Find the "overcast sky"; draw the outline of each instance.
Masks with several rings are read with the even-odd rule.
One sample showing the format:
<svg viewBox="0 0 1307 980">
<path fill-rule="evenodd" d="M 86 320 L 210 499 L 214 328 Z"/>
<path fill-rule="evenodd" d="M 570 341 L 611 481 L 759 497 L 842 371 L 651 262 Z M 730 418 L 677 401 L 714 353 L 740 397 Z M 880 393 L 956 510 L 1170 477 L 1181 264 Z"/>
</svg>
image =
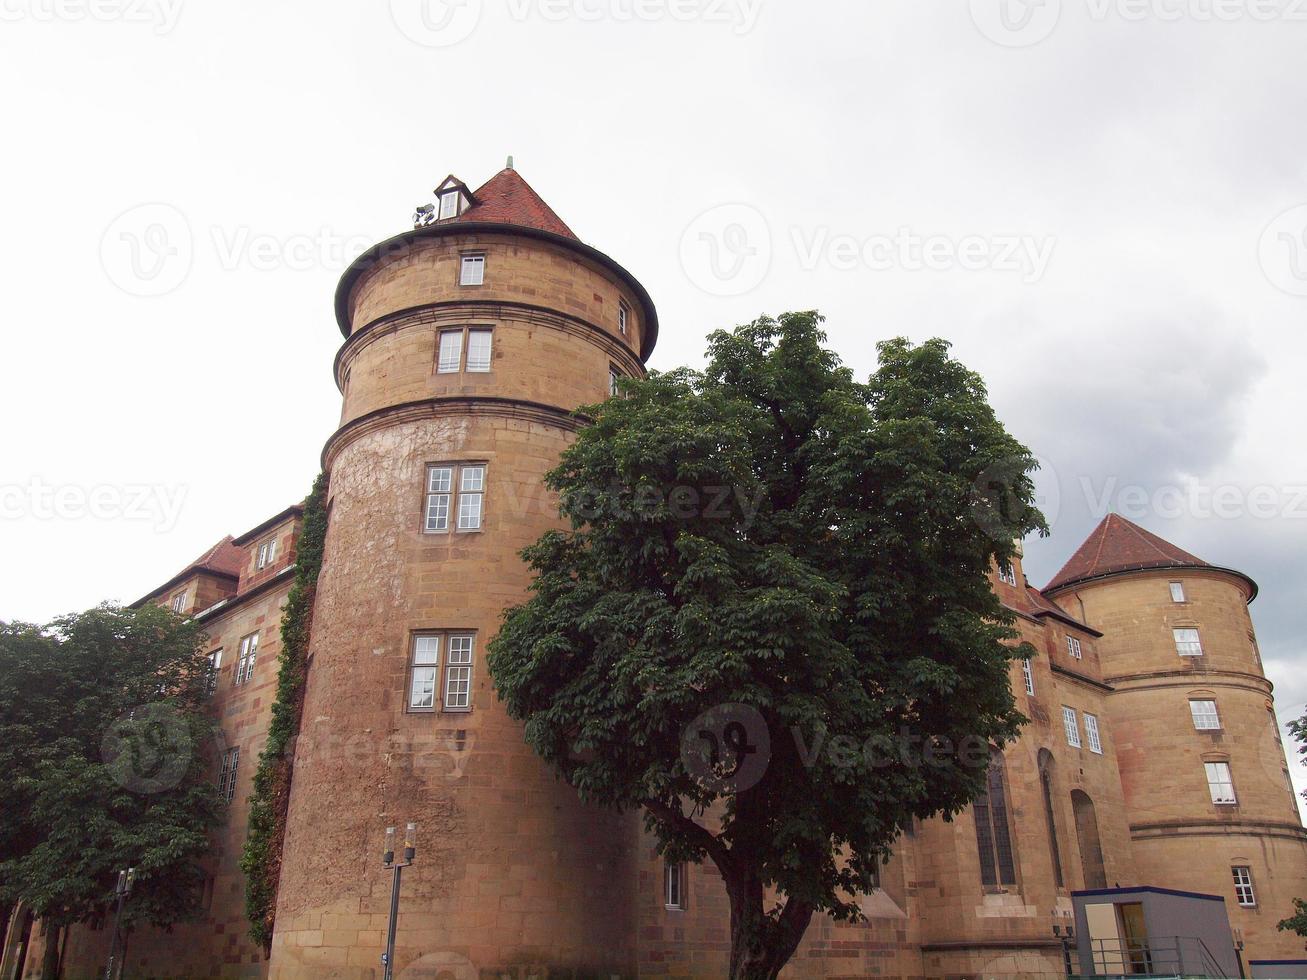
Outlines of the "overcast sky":
<svg viewBox="0 0 1307 980">
<path fill-rule="evenodd" d="M 641 279 L 658 303 L 663 328 L 652 368 L 701 363 L 706 332 L 769 312 L 817 307 L 827 315 L 831 345 L 862 374 L 873 369 L 878 338 L 943 336 L 986 380 L 1003 421 L 1045 461 L 1043 487 L 1053 538 L 1028 544 L 1027 573 L 1043 585 L 1110 507 L 1213 563 L 1244 569 L 1263 587 L 1253 611 L 1282 721 L 1303 713 L 1307 622 L 1307 478 L 1301 434 L 1307 366 L 1307 4 L 1292 0 L 1018 0 L 844 0 L 373 0 L 369 3 L 163 0 L 0 0 L 0 74 L 5 94 L 0 259 L 5 267 L 0 508 L 0 618 L 39 621 L 107 599 L 134 600 L 228 533 L 239 534 L 306 493 L 340 409 L 330 365 L 339 343 L 331 299 L 339 273 L 367 245 L 410 227 L 410 213 L 451 170 L 475 187 L 515 156 L 518 169 L 584 240 L 609 253 Z"/>
</svg>

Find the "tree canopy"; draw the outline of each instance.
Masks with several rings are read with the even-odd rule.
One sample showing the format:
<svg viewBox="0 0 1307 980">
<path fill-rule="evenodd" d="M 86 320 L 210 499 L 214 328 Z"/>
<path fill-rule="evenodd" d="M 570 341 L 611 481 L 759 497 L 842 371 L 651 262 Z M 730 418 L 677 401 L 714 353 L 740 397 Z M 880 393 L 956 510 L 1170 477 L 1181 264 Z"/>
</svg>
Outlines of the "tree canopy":
<svg viewBox="0 0 1307 980">
<path fill-rule="evenodd" d="M 0 771 L 7 773 L 6 803 L 0 815 L 0 902 L 22 901 L 57 928 L 105 913 L 119 870 L 135 866 L 138 875 L 123 921 L 167 926 L 196 914 L 203 874 L 197 861 L 209 850 L 208 831 L 215 825 L 220 806 L 211 776 L 215 728 L 206 713 L 209 677 L 201 627 L 153 604 L 129 610 L 106 605 L 41 626 L 0 623 Z"/>
<path fill-rule="evenodd" d="M 949 356 L 945 341 L 880 343 L 878 370 L 863 384 L 825 347 L 820 316 L 812 312 L 769 317 L 711 336 L 706 371 L 681 369 L 621 383 L 620 396 L 582 410 L 591 420 L 548 478 L 571 529 L 549 532 L 522 554 L 535 574 L 529 601 L 509 611 L 490 648 L 489 667 L 509 714 L 525 723 L 526 740 L 589 802 L 620 809 L 639 807 L 668 860 L 714 861 L 731 901 L 732 976 L 774 977 L 795 950 L 814 912 L 853 921 L 881 861 L 913 818 L 956 814 L 983 790 L 989 749 L 1015 738 L 1021 723 L 1008 680 L 1017 632 L 989 586 L 990 563 L 1010 560 L 1018 537 L 1047 529 L 1033 502 L 1033 456 L 996 420 L 980 378 Z"/>
</svg>

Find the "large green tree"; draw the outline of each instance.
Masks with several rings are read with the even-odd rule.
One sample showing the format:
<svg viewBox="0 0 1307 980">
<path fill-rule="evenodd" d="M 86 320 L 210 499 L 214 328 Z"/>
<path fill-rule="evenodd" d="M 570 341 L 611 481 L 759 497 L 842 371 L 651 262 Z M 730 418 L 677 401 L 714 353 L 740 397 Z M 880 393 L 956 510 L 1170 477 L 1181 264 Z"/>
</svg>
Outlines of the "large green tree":
<svg viewBox="0 0 1307 980">
<path fill-rule="evenodd" d="M 881 343 L 879 369 L 863 384 L 826 348 L 817 313 L 792 313 L 712 335 L 706 372 L 683 369 L 625 382 L 620 396 L 584 410 L 591 420 L 548 478 L 572 529 L 548 533 L 523 554 L 535 574 L 531 599 L 508 612 L 488 658 L 496 688 L 533 748 L 590 802 L 619 809 L 639 807 L 668 861 L 714 861 L 730 898 L 731 976 L 773 978 L 794 953 L 814 913 L 854 922 L 880 863 L 912 819 L 957 814 L 983 789 L 989 749 L 1014 739 L 1022 722 L 1008 684 L 1016 631 L 988 585 L 991 562 L 1009 560 L 1017 537 L 1046 527 L 1033 502 L 1033 457 L 997 422 L 980 378 L 950 357 L 944 341 Z"/>
<path fill-rule="evenodd" d="M 0 814 L 0 902 L 22 901 L 57 930 L 106 915 L 119 869 L 137 868 L 135 888 L 124 914 L 125 925 L 144 922 L 165 927 L 196 915 L 203 875 L 198 862 L 209 849 L 208 833 L 216 823 L 220 805 L 211 775 L 214 727 L 206 711 L 209 677 L 200 626 L 150 604 L 134 610 L 104 606 L 41 626 L 0 623 L 0 773 L 4 773 L 6 803 Z M 46 962 L 48 974 L 55 955 L 53 937 Z"/>
<path fill-rule="evenodd" d="M 1294 915 L 1279 922 L 1277 927 L 1282 931 L 1292 931 L 1301 936 L 1307 937 L 1307 901 L 1299 898 L 1294 900 L 1295 910 Z M 1307 760 L 1307 712 L 1302 717 L 1287 724 L 1290 733 L 1298 743 L 1298 754 Z M 1303 796 L 1307 799 L 1307 791 L 1304 791 Z"/>
</svg>

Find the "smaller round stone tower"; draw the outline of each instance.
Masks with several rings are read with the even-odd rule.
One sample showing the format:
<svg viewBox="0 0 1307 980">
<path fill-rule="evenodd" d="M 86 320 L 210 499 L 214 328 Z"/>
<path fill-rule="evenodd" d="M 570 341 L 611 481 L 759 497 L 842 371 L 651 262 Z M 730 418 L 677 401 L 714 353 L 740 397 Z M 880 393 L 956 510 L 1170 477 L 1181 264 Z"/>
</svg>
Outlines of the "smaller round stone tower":
<svg viewBox="0 0 1307 980">
<path fill-rule="evenodd" d="M 1114 690 L 1107 700 L 1109 726 L 1114 735 L 1139 882 L 1224 897 L 1232 926 L 1241 931 L 1247 944 L 1245 959 L 1271 959 L 1301 956 L 1302 938 L 1276 930 L 1277 921 L 1289 915 L 1307 880 L 1307 839 L 1289 777 L 1269 683 L 1264 674 L 1248 607 L 1258 586 L 1244 573 L 1207 563 L 1114 513 L 1105 518 L 1049 585 L 1045 594 L 1104 634 L 1098 645 L 1105 680 Z"/>
</svg>

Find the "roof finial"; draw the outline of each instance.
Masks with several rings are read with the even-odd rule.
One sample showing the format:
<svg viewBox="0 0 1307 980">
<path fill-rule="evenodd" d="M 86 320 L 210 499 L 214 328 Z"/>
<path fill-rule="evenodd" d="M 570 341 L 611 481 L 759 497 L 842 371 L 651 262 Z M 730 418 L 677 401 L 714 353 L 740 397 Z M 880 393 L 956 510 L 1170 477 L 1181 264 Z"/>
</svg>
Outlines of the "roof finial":
<svg viewBox="0 0 1307 980">
<path fill-rule="evenodd" d="M 514 161 L 512 155 L 508 155 L 505 169 L 510 170 L 514 170 Z"/>
</svg>

